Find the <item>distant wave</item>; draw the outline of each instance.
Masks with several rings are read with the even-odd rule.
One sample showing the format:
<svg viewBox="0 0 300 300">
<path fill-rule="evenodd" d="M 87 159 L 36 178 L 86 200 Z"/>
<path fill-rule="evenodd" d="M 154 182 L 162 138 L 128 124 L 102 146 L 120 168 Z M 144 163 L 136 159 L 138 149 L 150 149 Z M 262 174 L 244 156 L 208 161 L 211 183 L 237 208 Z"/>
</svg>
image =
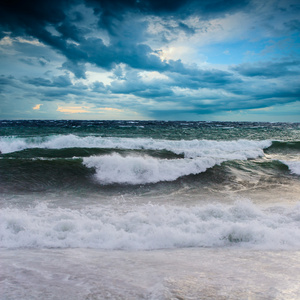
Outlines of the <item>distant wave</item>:
<svg viewBox="0 0 300 300">
<path fill-rule="evenodd" d="M 10 153 L 27 149 L 37 148 L 52 149 L 77 148 L 104 148 L 127 149 L 134 149 L 163 150 L 173 151 L 176 154 L 182 154 L 186 157 L 190 158 L 209 155 L 219 156 L 226 152 L 228 157 L 232 153 L 234 157 L 238 153 L 242 155 L 248 155 L 253 156 L 250 151 L 263 155 L 262 149 L 270 147 L 272 142 L 267 140 L 263 141 L 242 140 L 230 141 L 200 140 L 158 140 L 150 138 L 126 138 L 108 137 L 88 136 L 82 137 L 70 134 L 71 135 L 60 135 L 41 137 L 22 138 L 14 137 L 0 137 L 0 150 L 2 154 Z"/>
<path fill-rule="evenodd" d="M 75 247 L 109 249 L 149 249 L 199 247 L 226 247 L 230 246 L 263 249 L 300 249 L 300 206 L 290 207 L 275 207 L 267 209 L 263 209 L 250 202 L 245 201 L 230 205 L 212 204 L 204 206 L 184 207 L 157 205 L 147 205 L 136 207 L 131 211 L 129 206 L 122 212 L 119 207 L 117 211 L 109 207 L 96 207 L 77 210 L 58 208 L 51 208 L 41 204 L 27 209 L 9 208 L 1 208 L 0 213 L 0 248 L 71 248 Z"/>
</svg>

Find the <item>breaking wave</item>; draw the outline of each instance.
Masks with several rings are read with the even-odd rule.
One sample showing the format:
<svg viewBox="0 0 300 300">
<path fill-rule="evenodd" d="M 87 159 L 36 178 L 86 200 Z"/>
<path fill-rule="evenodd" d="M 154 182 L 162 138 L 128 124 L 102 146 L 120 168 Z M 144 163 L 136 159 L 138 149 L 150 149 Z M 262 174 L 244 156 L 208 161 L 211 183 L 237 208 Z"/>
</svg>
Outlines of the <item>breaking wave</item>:
<svg viewBox="0 0 300 300">
<path fill-rule="evenodd" d="M 14 137 L 0 137 L 0 150 L 3 154 L 35 148 L 52 149 L 79 148 L 99 148 L 122 149 L 129 149 L 136 150 L 140 149 L 157 150 L 166 150 L 174 152 L 176 154 L 182 154 L 186 157 L 191 158 L 200 156 L 211 155 L 219 156 L 224 154 L 224 149 L 228 155 L 237 153 L 253 156 L 250 152 L 255 152 L 255 155 L 263 155 L 263 149 L 271 146 L 272 142 L 267 140 L 263 141 L 242 140 L 230 141 L 198 140 L 157 140 L 150 138 L 130 138 L 104 137 L 90 136 L 82 137 L 70 134 L 71 135 L 61 135 L 41 137 L 22 138 Z"/>
<path fill-rule="evenodd" d="M 288 161 L 285 160 L 281 161 L 283 164 L 287 165 L 292 174 L 300 175 L 300 161 Z"/>
<path fill-rule="evenodd" d="M 111 154 L 113 155 L 98 156 L 84 158 L 83 161 L 84 165 L 96 169 L 96 179 L 102 184 L 110 184 L 114 183 L 127 184 L 137 184 L 156 183 L 160 181 L 172 181 L 182 176 L 201 173 L 217 164 L 221 164 L 222 160 L 209 157 L 204 158 L 186 159 L 159 159 L 147 156 L 142 157 L 138 156 L 130 156 L 124 157 L 118 154 Z"/>
<path fill-rule="evenodd" d="M 6 208 L 0 209 L 0 239 L 2 248 L 68 248 L 80 247 L 84 248 L 149 250 L 165 248 L 204 247 L 226 247 L 230 246 L 265 249 L 300 249 L 300 204 L 293 207 L 275 207 L 263 209 L 246 200 L 230 205 L 212 204 L 204 206 L 188 207 L 180 207 L 149 204 L 131 209 L 127 207 L 123 212 L 119 206 L 118 211 L 110 207 L 94 207 L 77 210 L 58 208 L 49 208 L 44 203 L 28 209 Z"/>
<path fill-rule="evenodd" d="M 260 167 L 274 167 L 280 171 L 274 161 L 287 166 L 293 174 L 300 175 L 299 162 L 295 161 L 295 152 L 299 147 L 299 142 L 284 142 L 265 140 L 260 141 L 250 140 L 235 140 L 231 141 L 215 140 L 167 140 L 147 138 L 133 138 L 70 135 L 60 135 L 20 138 L 12 136 L 0 138 L 1 164 L 1 171 L 3 182 L 2 188 L 6 189 L 12 181 L 15 185 L 26 177 L 29 185 L 32 178 L 33 185 L 39 187 L 38 181 L 47 181 L 46 186 L 63 178 L 63 182 L 87 182 L 93 174 L 97 182 L 104 185 L 113 184 L 128 184 L 132 185 L 154 183 L 165 181 L 173 181 L 183 176 L 199 174 L 224 162 L 243 161 L 265 156 L 265 152 L 274 158 L 265 161 Z M 283 152 L 290 151 L 284 155 L 278 156 L 276 151 Z"/>
</svg>

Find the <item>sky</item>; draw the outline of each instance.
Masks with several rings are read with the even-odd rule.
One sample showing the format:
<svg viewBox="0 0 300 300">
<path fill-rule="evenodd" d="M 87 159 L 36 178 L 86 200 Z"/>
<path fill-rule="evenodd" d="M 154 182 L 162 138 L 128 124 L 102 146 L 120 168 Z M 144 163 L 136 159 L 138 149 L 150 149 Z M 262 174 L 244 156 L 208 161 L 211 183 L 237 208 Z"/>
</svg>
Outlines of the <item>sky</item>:
<svg viewBox="0 0 300 300">
<path fill-rule="evenodd" d="M 53 0 L 49 1 L 33 0 L 0 0 L 0 119 L 44 119 L 145 120 L 236 121 L 300 122 L 300 0 L 181 0 Z"/>
</svg>

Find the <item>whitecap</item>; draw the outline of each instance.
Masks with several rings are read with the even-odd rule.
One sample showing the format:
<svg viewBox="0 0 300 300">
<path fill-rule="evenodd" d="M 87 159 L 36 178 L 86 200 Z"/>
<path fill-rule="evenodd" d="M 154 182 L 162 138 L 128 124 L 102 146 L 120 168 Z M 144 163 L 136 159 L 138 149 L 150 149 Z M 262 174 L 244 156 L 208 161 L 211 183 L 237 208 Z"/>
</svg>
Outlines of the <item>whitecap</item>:
<svg viewBox="0 0 300 300">
<path fill-rule="evenodd" d="M 281 162 L 288 166 L 288 167 L 291 172 L 292 173 L 298 175 L 300 175 L 300 161 L 291 161 L 281 160 Z"/>
</svg>

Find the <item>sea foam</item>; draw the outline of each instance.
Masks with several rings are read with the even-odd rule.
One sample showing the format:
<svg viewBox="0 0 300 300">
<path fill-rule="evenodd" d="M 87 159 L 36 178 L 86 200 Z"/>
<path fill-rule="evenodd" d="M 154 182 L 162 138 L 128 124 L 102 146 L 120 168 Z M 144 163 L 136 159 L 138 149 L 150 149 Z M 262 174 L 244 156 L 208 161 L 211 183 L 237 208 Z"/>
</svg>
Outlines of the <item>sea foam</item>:
<svg viewBox="0 0 300 300">
<path fill-rule="evenodd" d="M 269 147 L 272 142 L 268 141 L 237 140 L 233 141 L 197 140 L 157 140 L 150 138 L 128 138 L 110 137 L 88 136 L 83 137 L 72 135 L 61 135 L 33 138 L 24 138 L 8 137 L 0 139 L 0 149 L 3 154 L 30 148 L 60 149 L 67 148 L 100 148 L 136 150 L 167 150 L 177 154 L 183 155 L 184 159 L 160 159 L 144 155 L 137 156 L 131 155 L 122 156 L 118 153 L 114 153 L 110 155 L 83 157 L 83 164 L 87 167 L 94 168 L 96 172 L 95 177 L 101 184 L 109 184 L 113 183 L 128 184 L 138 184 L 155 183 L 161 181 L 172 181 L 183 176 L 205 172 L 209 168 L 229 160 L 245 160 L 251 158 L 256 158 L 264 155 L 263 149 Z"/>
<path fill-rule="evenodd" d="M 219 141 L 194 140 L 192 141 L 163 141 L 147 140 L 138 146 L 148 149 L 165 149 L 178 154 L 183 153 L 186 158 L 180 159 L 160 159 L 148 156 L 136 156 L 130 155 L 122 156 L 118 153 L 114 153 L 110 155 L 94 156 L 83 158 L 83 164 L 87 167 L 94 168 L 96 172 L 95 177 L 101 184 L 109 184 L 113 183 L 128 184 L 140 184 L 155 183 L 161 181 L 173 181 L 180 177 L 193 174 L 198 174 L 204 172 L 208 169 L 225 161 L 232 160 L 245 160 L 251 158 L 256 158 L 264 155 L 262 148 L 270 143 L 267 141 L 259 142 L 242 140 L 229 142 Z M 137 143 L 129 147 L 137 147 Z"/>
<path fill-rule="evenodd" d="M 82 137 L 71 134 L 67 135 L 60 135 L 41 137 L 22 138 L 16 137 L 0 137 L 0 151 L 4 154 L 31 148 L 57 149 L 70 148 L 95 148 L 130 149 L 136 150 L 140 149 L 155 150 L 166 150 L 171 151 L 177 154 L 182 154 L 188 158 L 192 158 L 208 154 L 217 156 L 222 155 L 226 152 L 228 155 L 237 153 L 251 157 L 255 154 L 256 156 L 263 155 L 262 149 L 269 147 L 273 143 L 267 140 L 263 141 L 243 140 L 225 141 L 203 140 L 163 140 L 148 138 L 126 138 L 110 137 L 88 136 Z"/>
<path fill-rule="evenodd" d="M 201 173 L 205 171 L 209 168 L 221 163 L 223 159 L 218 159 L 209 157 L 190 159 L 159 159 L 147 156 L 128 156 L 124 157 L 116 153 L 111 155 L 95 156 L 83 158 L 84 165 L 91 168 L 95 168 L 96 172 L 95 176 L 98 181 L 102 184 L 120 183 L 121 184 L 138 184 L 155 183 L 161 181 L 172 181 L 182 176 Z"/>
<path fill-rule="evenodd" d="M 0 210 L 0 248 L 70 248 L 79 247 L 84 248 L 148 250 L 166 248 L 209 247 L 242 247 L 260 249 L 300 249 L 300 204 L 293 207 L 276 207 L 263 209 L 245 200 L 231 205 L 211 204 L 203 206 L 183 207 L 163 205 L 126 206 L 123 211 L 119 206 L 117 211 L 112 207 L 91 207 L 79 210 L 47 207 L 44 203 L 28 209 L 4 208 Z"/>
</svg>

